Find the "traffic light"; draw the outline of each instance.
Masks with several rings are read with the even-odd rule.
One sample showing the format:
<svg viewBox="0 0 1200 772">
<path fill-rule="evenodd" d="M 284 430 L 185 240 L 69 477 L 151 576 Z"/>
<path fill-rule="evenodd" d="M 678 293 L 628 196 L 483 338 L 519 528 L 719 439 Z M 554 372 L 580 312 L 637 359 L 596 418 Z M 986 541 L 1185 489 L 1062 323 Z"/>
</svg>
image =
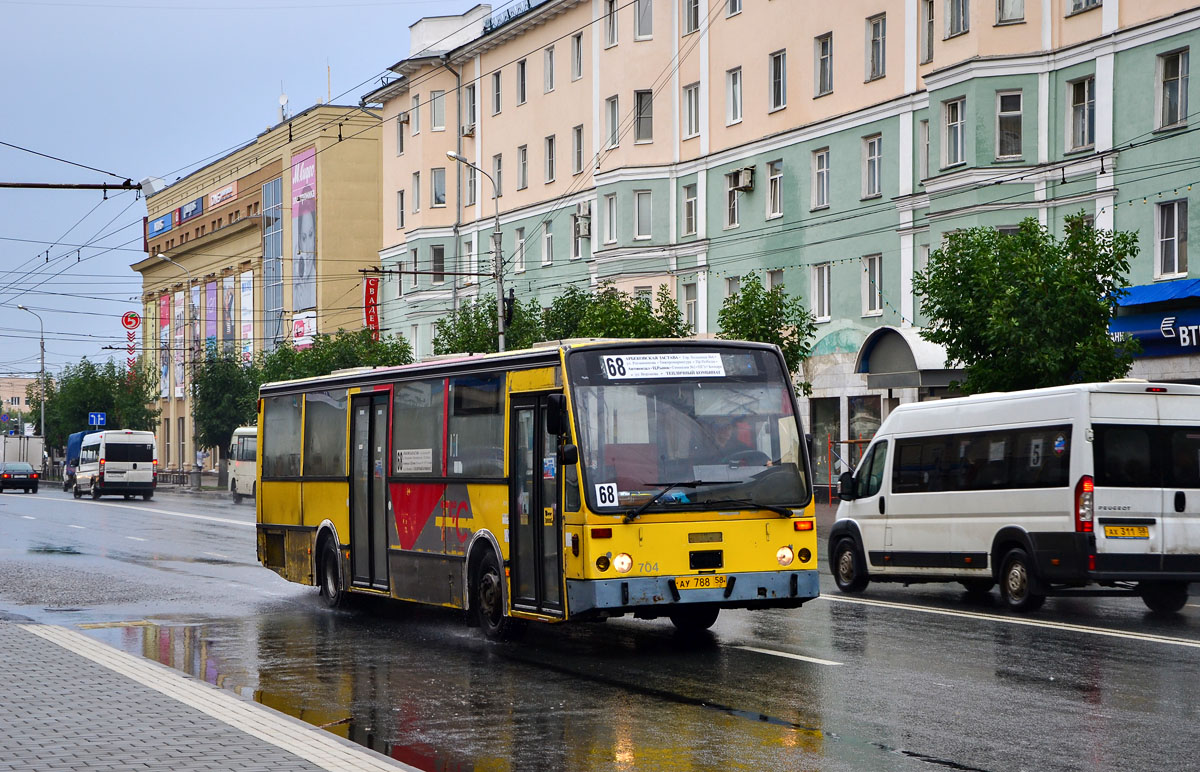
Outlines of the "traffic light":
<svg viewBox="0 0 1200 772">
<path fill-rule="evenodd" d="M 506 327 L 512 324 L 515 302 L 515 290 L 510 287 L 507 297 L 504 298 L 504 322 Z"/>
</svg>

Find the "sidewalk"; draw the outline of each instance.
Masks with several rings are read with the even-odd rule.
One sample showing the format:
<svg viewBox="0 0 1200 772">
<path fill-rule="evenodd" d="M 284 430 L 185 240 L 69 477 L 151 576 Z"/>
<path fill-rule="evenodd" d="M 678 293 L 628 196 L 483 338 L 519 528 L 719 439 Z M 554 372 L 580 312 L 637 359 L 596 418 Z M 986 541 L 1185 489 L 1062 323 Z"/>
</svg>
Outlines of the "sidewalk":
<svg viewBox="0 0 1200 772">
<path fill-rule="evenodd" d="M 415 769 L 306 723 L 152 661 L 129 655 L 64 627 L 0 620 L 0 771 L 65 770 L 238 770 L 242 772 L 291 772 L 299 770 L 357 770 L 380 772 Z"/>
</svg>

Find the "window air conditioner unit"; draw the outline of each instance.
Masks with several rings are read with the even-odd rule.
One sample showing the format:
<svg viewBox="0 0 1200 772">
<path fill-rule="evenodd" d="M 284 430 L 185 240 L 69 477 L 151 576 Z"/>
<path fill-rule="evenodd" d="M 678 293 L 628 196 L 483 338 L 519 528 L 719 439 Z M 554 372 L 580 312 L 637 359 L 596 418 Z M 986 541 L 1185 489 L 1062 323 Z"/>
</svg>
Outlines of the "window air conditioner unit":
<svg viewBox="0 0 1200 772">
<path fill-rule="evenodd" d="M 574 222 L 575 234 L 577 238 L 590 238 L 590 202 L 585 202 L 577 205 L 576 212 L 573 216 Z"/>
<path fill-rule="evenodd" d="M 734 189 L 741 191 L 752 191 L 754 186 L 754 166 L 738 169 L 734 174 L 736 177 Z"/>
<path fill-rule="evenodd" d="M 398 114 L 397 119 L 399 123 L 404 124 L 409 124 L 410 120 L 409 112 L 405 111 Z"/>
<path fill-rule="evenodd" d="M 471 124 L 469 125 L 465 125 L 461 127 L 461 137 L 475 137 L 475 124 Z"/>
</svg>

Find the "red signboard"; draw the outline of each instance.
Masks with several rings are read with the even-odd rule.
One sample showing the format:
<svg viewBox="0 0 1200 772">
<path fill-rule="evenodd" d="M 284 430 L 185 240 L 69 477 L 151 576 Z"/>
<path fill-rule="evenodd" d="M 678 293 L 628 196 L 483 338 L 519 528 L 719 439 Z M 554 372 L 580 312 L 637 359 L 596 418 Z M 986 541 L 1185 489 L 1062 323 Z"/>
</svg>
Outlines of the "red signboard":
<svg viewBox="0 0 1200 772">
<path fill-rule="evenodd" d="M 376 277 L 364 278 L 364 319 L 366 328 L 371 330 L 374 339 L 379 340 L 379 329 L 378 296 L 380 279 Z"/>
</svg>

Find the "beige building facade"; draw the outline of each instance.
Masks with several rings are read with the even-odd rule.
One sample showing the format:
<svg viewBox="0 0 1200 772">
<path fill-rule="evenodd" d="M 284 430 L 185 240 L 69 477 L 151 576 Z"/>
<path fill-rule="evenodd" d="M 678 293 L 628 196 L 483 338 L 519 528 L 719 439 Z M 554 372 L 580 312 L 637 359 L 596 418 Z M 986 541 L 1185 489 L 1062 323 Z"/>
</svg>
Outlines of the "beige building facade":
<svg viewBox="0 0 1200 772">
<path fill-rule="evenodd" d="M 270 128 L 245 145 L 168 186 L 147 195 L 146 258 L 131 266 L 142 276 L 144 310 L 142 332 L 143 355 L 159 374 L 159 459 L 163 470 L 184 470 L 196 463 L 213 469 L 222 450 L 196 448 L 191 414 L 190 371 L 209 345 L 237 351 L 246 363 L 286 342 L 300 348 L 311 343 L 312 335 L 363 326 L 363 272 L 377 265 L 379 242 L 379 120 L 374 114 L 353 106 L 317 105 Z"/>
</svg>

